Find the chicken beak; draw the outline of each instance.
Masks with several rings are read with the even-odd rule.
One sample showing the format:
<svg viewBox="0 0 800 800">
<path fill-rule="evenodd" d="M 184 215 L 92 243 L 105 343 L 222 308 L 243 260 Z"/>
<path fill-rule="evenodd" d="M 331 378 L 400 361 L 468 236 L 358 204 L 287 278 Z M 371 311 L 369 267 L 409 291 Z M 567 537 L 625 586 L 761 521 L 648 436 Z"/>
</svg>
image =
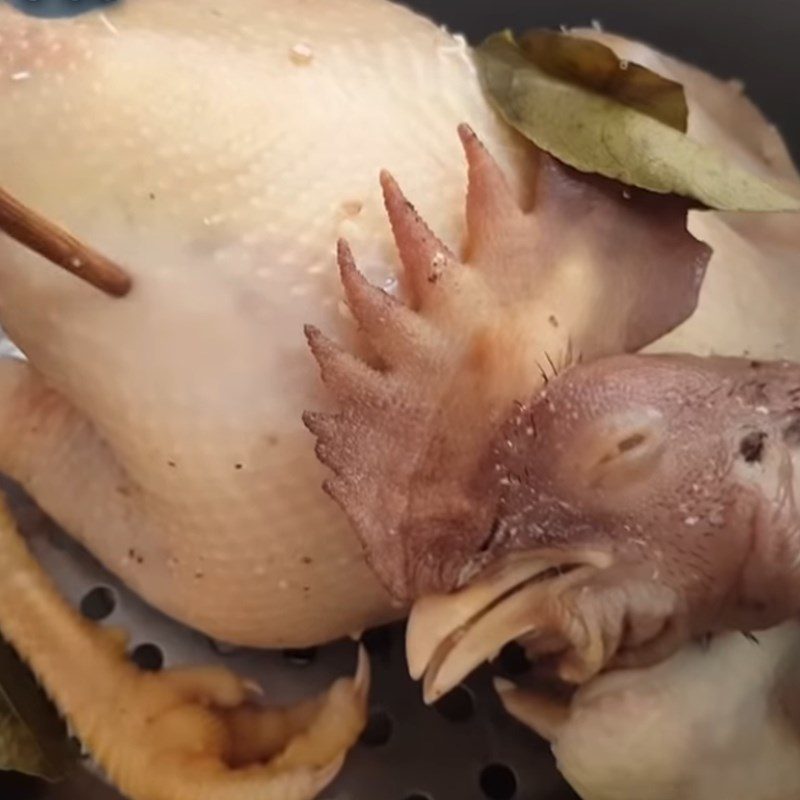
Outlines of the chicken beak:
<svg viewBox="0 0 800 800">
<path fill-rule="evenodd" d="M 609 554 L 590 551 L 539 551 L 531 554 L 514 555 L 464 588 L 448 595 L 427 596 L 416 602 L 410 615 L 406 640 L 407 656 L 410 674 L 416 680 L 423 679 L 423 700 L 430 705 L 451 690 L 483 662 L 494 659 L 508 642 L 524 637 L 528 641 L 539 638 L 542 651 L 548 647 L 544 640 L 561 637 L 564 620 L 559 599 L 564 593 L 612 563 Z M 598 644 L 596 637 L 587 634 L 583 658 L 590 662 L 603 656 L 591 652 Z"/>
</svg>

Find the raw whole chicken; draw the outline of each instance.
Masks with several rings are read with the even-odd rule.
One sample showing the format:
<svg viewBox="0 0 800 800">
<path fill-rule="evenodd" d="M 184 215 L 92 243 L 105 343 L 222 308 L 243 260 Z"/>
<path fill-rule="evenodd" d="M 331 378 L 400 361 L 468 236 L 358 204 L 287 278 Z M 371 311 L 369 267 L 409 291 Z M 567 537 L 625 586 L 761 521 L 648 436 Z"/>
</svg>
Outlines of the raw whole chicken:
<svg viewBox="0 0 800 800">
<path fill-rule="evenodd" d="M 0 186 L 124 266 L 134 283 L 125 300 L 107 298 L 8 240 L 0 240 L 0 322 L 29 360 L 0 363 L 1 468 L 110 569 L 161 611 L 222 640 L 256 646 L 306 645 L 357 632 L 403 613 L 369 567 L 346 517 L 320 487 L 327 474 L 301 421 L 302 411 L 335 408 L 318 377 L 302 331 L 308 323 L 357 350 L 353 307 L 360 286 L 384 286 L 388 297 L 413 291 L 399 265 L 421 252 L 443 267 L 457 258 L 487 264 L 504 254 L 508 283 L 491 303 L 466 286 L 461 311 L 478 302 L 493 331 L 474 355 L 494 366 L 504 344 L 524 332 L 517 371 L 579 348 L 587 357 L 643 347 L 682 322 L 693 312 L 710 244 L 714 252 L 696 314 L 656 348 L 800 360 L 800 342 L 793 318 L 799 284 L 793 227 L 780 219 L 691 214 L 691 237 L 682 229 L 687 206 L 671 198 L 654 199 L 637 240 L 595 259 L 593 247 L 635 213 L 603 182 L 577 176 L 544 156 L 500 122 L 481 91 L 467 44 L 399 6 L 375 0 L 237 0 L 222 5 L 208 0 L 132 0 L 70 20 L 37 20 L 0 5 Z M 248 693 L 227 675 L 194 672 L 159 682 L 134 676 L 136 702 L 112 712 L 53 666 L 60 662 L 36 633 L 36 609 L 59 606 L 32 563 L 11 557 L 0 562 L 6 578 L 23 576 L 31 606 L 9 593 L 0 627 L 42 678 L 115 781 L 136 800 L 200 798 L 210 785 L 232 799 L 270 785 L 280 798 L 306 797 L 331 777 L 359 726 L 354 722 L 331 737 L 330 708 L 363 715 L 365 673 L 279 723 L 268 717 L 254 751 L 239 750 L 240 732 L 254 727 L 238 709 Z M 790 182 L 796 177 L 780 138 L 734 88 L 643 49 L 636 57 L 687 83 L 694 138 L 714 143 L 755 171 Z M 180 783 L 180 759 L 171 763 L 177 783 L 161 786 L 132 774 L 163 744 L 137 714 L 154 702 L 158 716 L 179 700 L 187 712 L 167 731 L 185 746 L 195 713 L 209 732 L 208 771 L 191 789 Z M 518 283 L 528 265 L 571 227 L 569 197 L 602 212 L 542 274 L 545 288 Z M 118 642 L 102 640 L 61 609 L 60 659 L 79 645 L 102 655 L 103 670 L 113 677 L 124 667 Z M 637 276 L 623 292 L 602 277 L 628 248 Z M 339 256 L 351 278 L 347 308 L 336 264 L 336 240 L 346 238 L 367 281 L 360 284 L 347 248 Z M 281 756 L 247 783 L 229 780 L 231 767 L 265 759 L 279 751 Z M 657 240 L 676 265 L 673 276 L 658 259 L 644 264 L 642 249 Z M 110 721 L 133 712 L 134 734 L 108 739 Z M 327 345 L 311 331 L 318 358 Z M 503 329 L 509 298 L 518 303 Z M 402 195 L 414 201 L 427 229 Z"/>
<path fill-rule="evenodd" d="M 337 509 L 318 489 L 324 477 L 299 416 L 324 398 L 303 338 L 302 324 L 316 324 L 332 335 L 351 336 L 335 265 L 336 238 L 346 236 L 369 280 L 381 286 L 395 281 L 397 257 L 378 191 L 377 171 L 389 168 L 435 233 L 456 249 L 464 235 L 465 164 L 455 131 L 462 121 L 471 124 L 524 203 L 534 164 L 532 150 L 499 122 L 481 93 L 468 50 L 459 40 L 400 7 L 374 0 L 311 3 L 298 15 L 295 2 L 182 3 L 177 0 L 137 0 L 68 20 L 30 19 L 4 4 L 0 13 L 4 102 L 0 116 L 0 177 L 6 189 L 118 261 L 132 273 L 136 289 L 124 302 L 113 302 L 12 244 L 2 243 L 0 318 L 35 368 L 7 364 L 2 381 L 13 439 L 2 450 L 2 468 L 25 485 L 44 508 L 127 583 L 165 612 L 226 641 L 259 646 L 303 645 L 354 633 L 393 614 L 387 597 L 363 562 L 358 544 Z M 759 259 L 753 242 L 712 214 L 693 219 L 693 232 L 716 249 L 700 310 L 689 325 L 702 333 L 677 339 L 681 350 L 709 350 L 765 357 L 792 355 L 792 291 L 771 292 L 769 280 L 800 282 L 787 258 Z M 730 143 L 766 170 L 789 171 L 788 156 L 734 88 L 712 83 L 704 98 L 709 107 L 736 105 L 751 141 Z M 716 118 L 698 106 L 693 116 L 696 138 L 714 138 Z M 46 418 L 29 399 L 43 383 L 52 389 Z"/>
</svg>

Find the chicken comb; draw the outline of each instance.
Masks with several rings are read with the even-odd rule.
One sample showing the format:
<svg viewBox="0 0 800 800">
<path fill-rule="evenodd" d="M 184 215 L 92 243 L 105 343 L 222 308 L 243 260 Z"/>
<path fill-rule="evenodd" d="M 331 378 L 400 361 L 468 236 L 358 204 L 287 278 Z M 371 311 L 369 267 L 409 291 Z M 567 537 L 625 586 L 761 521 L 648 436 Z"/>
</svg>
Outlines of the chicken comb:
<svg viewBox="0 0 800 800">
<path fill-rule="evenodd" d="M 468 126 L 459 129 L 467 160 L 466 237 L 461 255 L 439 239 L 415 210 L 389 172 L 381 175 L 385 204 L 402 264 L 402 300 L 370 284 L 358 269 L 348 244 L 339 243 L 338 259 L 344 295 L 363 339 L 377 359 L 371 364 L 339 346 L 314 327 L 305 330 L 324 383 L 340 408 L 335 414 L 306 412 L 304 422 L 317 439 L 317 457 L 334 473 L 324 487 L 346 512 L 363 544 L 367 560 L 393 596 L 402 604 L 426 593 L 448 591 L 461 584 L 489 547 L 500 489 L 500 472 L 492 462 L 493 442 L 516 402 L 526 401 L 571 361 L 638 349 L 664 334 L 693 312 L 710 251 L 686 231 L 688 200 L 630 189 L 607 179 L 581 174 L 540 152 L 533 210 L 523 209 L 497 163 Z"/>
</svg>

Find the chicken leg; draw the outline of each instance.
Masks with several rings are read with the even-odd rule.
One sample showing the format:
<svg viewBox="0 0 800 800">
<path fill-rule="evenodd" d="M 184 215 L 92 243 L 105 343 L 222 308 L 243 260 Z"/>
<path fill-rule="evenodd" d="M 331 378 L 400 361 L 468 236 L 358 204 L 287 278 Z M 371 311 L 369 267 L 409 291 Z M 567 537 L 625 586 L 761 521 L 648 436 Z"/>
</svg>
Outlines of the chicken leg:
<svg viewBox="0 0 800 800">
<path fill-rule="evenodd" d="M 133 800 L 256 800 L 309 800 L 337 774 L 345 755 L 360 734 L 365 721 L 369 674 L 367 656 L 361 651 L 356 679 L 341 679 L 324 695 L 287 709 L 261 708 L 256 702 L 260 689 L 223 668 L 209 667 L 171 669 L 158 673 L 143 672 L 127 659 L 123 640 L 117 635 L 81 618 L 61 597 L 28 550 L 4 504 L 0 508 L 0 605 L 15 611 L 0 617 L 0 631 L 20 653 L 112 783 Z M 4 362 L 0 371 L 5 379 L 15 372 L 20 384 L 35 384 L 25 366 Z"/>
</svg>

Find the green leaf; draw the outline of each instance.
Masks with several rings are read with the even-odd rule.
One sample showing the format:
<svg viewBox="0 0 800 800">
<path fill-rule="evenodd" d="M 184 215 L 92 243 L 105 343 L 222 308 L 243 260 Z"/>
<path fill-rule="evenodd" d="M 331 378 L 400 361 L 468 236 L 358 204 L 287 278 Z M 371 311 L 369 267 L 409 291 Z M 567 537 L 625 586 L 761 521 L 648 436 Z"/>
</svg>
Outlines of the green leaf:
<svg viewBox="0 0 800 800">
<path fill-rule="evenodd" d="M 519 46 L 526 57 L 542 70 L 555 77 L 578 85 L 615 99 L 685 133 L 688 125 L 688 105 L 683 87 L 680 83 L 663 77 L 640 65 L 619 59 L 610 47 L 592 40 L 544 29 L 532 29 L 519 37 Z"/>
<path fill-rule="evenodd" d="M 477 49 L 477 59 L 485 91 L 507 122 L 545 151 L 578 170 L 598 174 L 657 193 L 687 196 L 710 208 L 729 211 L 800 211 L 800 201 L 732 163 L 726 156 L 689 138 L 685 133 L 670 126 L 617 97 L 600 93 L 601 79 L 591 88 L 579 84 L 575 76 L 586 70 L 586 62 L 579 68 L 561 65 L 559 69 L 570 72 L 570 79 L 553 74 L 558 59 L 553 50 L 539 47 L 536 59 L 547 64 L 547 71 L 529 58 L 511 34 L 507 32 L 492 36 Z M 537 50 L 535 37 L 527 40 L 527 50 Z"/>
<path fill-rule="evenodd" d="M 65 726 L 29 671 L 22 663 L 9 645 L 0 639 L 0 770 L 16 771 L 53 781 L 60 780 L 68 774 L 76 762 L 79 751 L 70 740 Z"/>
</svg>

